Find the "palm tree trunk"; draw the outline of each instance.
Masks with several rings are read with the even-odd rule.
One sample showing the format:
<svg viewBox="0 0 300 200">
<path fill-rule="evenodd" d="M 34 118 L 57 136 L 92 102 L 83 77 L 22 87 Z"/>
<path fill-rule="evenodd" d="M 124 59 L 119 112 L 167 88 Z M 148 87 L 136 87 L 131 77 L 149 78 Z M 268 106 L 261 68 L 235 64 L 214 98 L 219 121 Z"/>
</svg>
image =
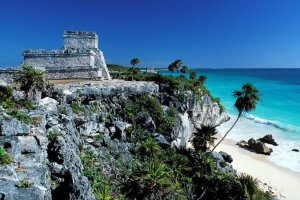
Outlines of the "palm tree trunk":
<svg viewBox="0 0 300 200">
<path fill-rule="evenodd" d="M 214 147 L 210 152 L 211 153 L 216 149 L 219 144 L 223 141 L 228 134 L 233 128 L 236 124 L 241 116 L 242 112 L 241 114 L 240 112 L 236 120 L 230 128 L 222 138 Z"/>
</svg>

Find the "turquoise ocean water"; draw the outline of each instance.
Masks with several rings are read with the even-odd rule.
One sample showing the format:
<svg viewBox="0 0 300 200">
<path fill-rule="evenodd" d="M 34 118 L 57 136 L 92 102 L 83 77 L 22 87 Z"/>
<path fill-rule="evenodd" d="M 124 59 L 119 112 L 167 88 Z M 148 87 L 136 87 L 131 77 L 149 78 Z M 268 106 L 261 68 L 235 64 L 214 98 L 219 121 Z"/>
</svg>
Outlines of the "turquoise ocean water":
<svg viewBox="0 0 300 200">
<path fill-rule="evenodd" d="M 274 152 L 267 159 L 281 166 L 300 172 L 300 154 L 291 150 L 295 148 L 300 150 L 300 69 L 196 69 L 197 75 L 203 74 L 207 76 L 206 86 L 211 92 L 214 97 L 219 97 L 226 110 L 231 117 L 231 120 L 223 124 L 218 129 L 222 134 L 230 127 L 237 115 L 237 113 L 233 107 L 235 99 L 232 96 L 232 91 L 239 89 L 244 82 L 251 82 L 260 90 L 261 100 L 257 106 L 256 110 L 244 116 L 239 122 L 229 135 L 228 139 L 239 140 L 247 140 L 252 137 L 257 139 L 267 134 L 272 134 L 279 144 L 278 147 L 270 146 Z M 169 74 L 169 72 L 161 72 L 165 74 Z"/>
</svg>

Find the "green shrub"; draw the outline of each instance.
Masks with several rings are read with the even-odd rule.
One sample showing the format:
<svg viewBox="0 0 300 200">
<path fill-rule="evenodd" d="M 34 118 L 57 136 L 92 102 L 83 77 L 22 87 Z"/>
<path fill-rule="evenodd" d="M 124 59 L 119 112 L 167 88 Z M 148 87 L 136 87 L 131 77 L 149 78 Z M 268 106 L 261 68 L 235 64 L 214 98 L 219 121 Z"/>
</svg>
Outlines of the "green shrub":
<svg viewBox="0 0 300 200">
<path fill-rule="evenodd" d="M 153 157 L 157 156 L 161 152 L 161 148 L 159 146 L 151 137 L 147 137 L 141 144 L 140 151 L 142 156 Z"/>
<path fill-rule="evenodd" d="M 203 126 L 199 129 L 200 128 L 196 128 L 196 130 L 193 134 L 194 137 L 193 138 L 192 142 L 193 146 L 196 151 L 200 151 L 200 150 L 205 152 L 208 148 L 207 144 L 212 145 L 215 143 L 213 142 L 217 139 L 213 136 L 217 134 L 217 131 L 215 127 L 207 126 Z"/>
<path fill-rule="evenodd" d="M 13 160 L 11 155 L 5 151 L 4 147 L 2 146 L 0 146 L 0 164 L 3 165 L 10 164 Z"/>
<path fill-rule="evenodd" d="M 24 99 L 22 99 L 16 102 L 17 103 L 19 107 L 23 107 L 29 110 L 31 110 L 35 108 L 30 100 Z"/>
<path fill-rule="evenodd" d="M 126 193 L 126 197 L 130 199 L 148 199 L 152 194 L 157 197 L 165 197 L 177 186 L 176 182 L 173 178 L 171 173 L 166 164 L 158 160 L 152 159 L 147 161 L 139 168 L 135 169 L 130 177 L 129 181 L 125 183 L 123 189 Z"/>
<path fill-rule="evenodd" d="M 49 131 L 47 135 L 47 138 L 51 141 L 55 139 L 56 138 L 58 138 L 56 137 L 62 135 L 61 132 L 57 131 Z"/>
<path fill-rule="evenodd" d="M 31 66 L 25 65 L 23 65 L 21 69 L 16 74 L 16 82 L 20 85 L 20 89 L 26 92 L 27 97 L 32 95 L 34 94 L 36 90 L 38 90 L 42 89 L 43 86 L 45 81 L 44 79 L 45 75 L 43 71 L 37 68 Z"/>
<path fill-rule="evenodd" d="M 16 104 L 15 101 L 14 101 L 10 98 L 6 98 L 8 99 L 5 99 L 2 103 L 3 108 L 8 109 L 16 108 Z"/>
<path fill-rule="evenodd" d="M 248 199 L 261 200 L 269 200 L 273 199 L 272 195 L 268 192 L 265 192 L 260 189 L 258 184 L 257 180 L 252 177 L 252 176 L 246 174 L 242 174 L 238 176 L 238 178 L 242 186 L 244 196 Z"/>
<path fill-rule="evenodd" d="M 4 101 L 8 98 L 12 98 L 13 96 L 13 89 L 9 86 L 2 86 L 1 84 L 0 89 L 0 101 Z"/>
<path fill-rule="evenodd" d="M 112 198 L 112 190 L 109 182 L 106 178 L 99 176 L 98 178 L 94 180 L 92 185 L 92 189 L 97 199 L 102 200 L 111 200 Z"/>
<path fill-rule="evenodd" d="M 85 106 L 81 104 L 78 102 L 73 101 L 71 104 L 72 111 L 76 114 L 80 114 L 85 110 Z"/>
<path fill-rule="evenodd" d="M 15 184 L 16 187 L 23 189 L 27 188 L 33 185 L 34 183 L 29 180 L 30 179 L 25 178 Z"/>
<path fill-rule="evenodd" d="M 30 117 L 30 116 L 23 112 L 18 110 L 13 110 L 9 112 L 8 113 L 8 114 L 15 118 L 16 118 L 20 121 L 24 123 L 29 123 L 31 118 Z"/>
</svg>

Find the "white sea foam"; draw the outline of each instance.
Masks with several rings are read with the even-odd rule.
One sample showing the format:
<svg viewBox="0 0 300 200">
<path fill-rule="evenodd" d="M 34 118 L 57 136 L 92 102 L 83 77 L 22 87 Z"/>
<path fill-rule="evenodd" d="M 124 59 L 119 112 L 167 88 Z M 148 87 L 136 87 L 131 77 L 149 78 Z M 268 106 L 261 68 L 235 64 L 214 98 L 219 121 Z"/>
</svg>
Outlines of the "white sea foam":
<svg viewBox="0 0 300 200">
<path fill-rule="evenodd" d="M 243 140 L 247 140 L 251 138 L 257 139 L 262 137 L 267 134 L 272 134 L 276 141 L 278 142 L 279 146 L 268 145 L 273 149 L 273 153 L 266 158 L 280 166 L 288 168 L 292 170 L 300 172 L 300 152 L 293 152 L 292 149 L 300 149 L 300 135 L 294 132 L 290 132 L 291 128 L 287 125 L 283 128 L 278 128 L 278 123 L 273 121 L 253 116 L 246 116 L 241 118 L 235 127 L 227 137 L 236 141 Z M 233 123 L 237 116 L 230 115 L 231 118 L 232 119 L 218 127 L 218 131 L 223 134 L 228 130 Z"/>
</svg>

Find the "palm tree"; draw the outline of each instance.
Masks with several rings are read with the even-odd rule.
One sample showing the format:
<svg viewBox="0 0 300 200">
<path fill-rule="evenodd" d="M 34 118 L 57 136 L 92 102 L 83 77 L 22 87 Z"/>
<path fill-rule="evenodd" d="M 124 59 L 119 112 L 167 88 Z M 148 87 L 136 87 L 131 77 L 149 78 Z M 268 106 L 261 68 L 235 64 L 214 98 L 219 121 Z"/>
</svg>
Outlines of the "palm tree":
<svg viewBox="0 0 300 200">
<path fill-rule="evenodd" d="M 216 138 L 214 137 L 213 136 L 217 134 L 217 131 L 215 127 L 209 126 L 203 126 L 200 128 L 196 128 L 196 130 L 193 134 L 194 137 L 192 141 L 193 146 L 196 151 L 202 150 L 200 151 L 206 151 L 207 149 L 207 142 L 209 145 L 213 145 Z"/>
<path fill-rule="evenodd" d="M 178 77 L 178 73 L 180 66 L 181 68 L 182 62 L 180 59 L 176 59 L 174 62 L 175 70 L 177 71 L 177 75 Z"/>
<path fill-rule="evenodd" d="M 198 80 L 201 85 L 203 85 L 207 78 L 205 75 L 200 75 Z"/>
<path fill-rule="evenodd" d="M 256 109 L 256 105 L 257 103 L 260 99 L 259 95 L 259 91 L 250 83 L 245 83 L 244 85 L 243 83 L 241 90 L 234 91 L 233 94 L 234 97 L 237 98 L 235 102 L 234 106 L 238 111 L 238 116 L 235 122 L 234 123 L 222 138 L 214 147 L 211 152 L 213 152 L 216 148 L 224 139 L 236 124 L 241 116 L 244 112 L 249 112 Z"/>
<path fill-rule="evenodd" d="M 182 64 L 182 61 L 180 59 L 176 59 L 175 61 L 171 63 L 168 67 L 168 70 L 172 72 L 177 71 L 177 75 L 178 75 L 178 71 Z"/>
<path fill-rule="evenodd" d="M 25 65 L 23 65 L 21 69 L 16 74 L 16 82 L 20 85 L 20 89 L 24 91 L 28 97 L 35 94 L 36 90 L 41 90 L 43 87 L 45 80 L 44 81 L 45 76 L 44 72 L 41 70 L 37 68 L 31 66 Z"/>
<path fill-rule="evenodd" d="M 187 66 L 183 66 L 180 70 L 180 72 L 184 74 L 188 72 L 188 67 Z"/>
<path fill-rule="evenodd" d="M 133 58 L 130 62 L 131 65 L 134 66 L 138 65 L 140 62 L 141 61 L 137 58 Z"/>
<path fill-rule="evenodd" d="M 192 71 L 190 74 L 190 79 L 194 80 L 196 77 L 196 72 Z"/>
</svg>

